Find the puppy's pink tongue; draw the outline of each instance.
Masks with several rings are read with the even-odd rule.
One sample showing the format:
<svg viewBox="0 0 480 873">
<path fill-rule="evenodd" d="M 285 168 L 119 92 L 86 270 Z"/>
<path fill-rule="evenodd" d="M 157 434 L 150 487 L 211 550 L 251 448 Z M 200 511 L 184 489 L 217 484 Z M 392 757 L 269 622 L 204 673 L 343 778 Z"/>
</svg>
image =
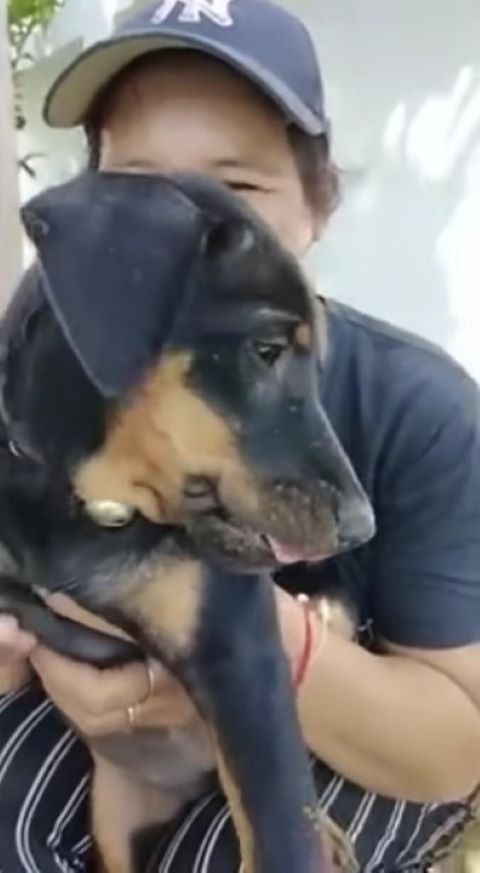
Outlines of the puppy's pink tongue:
<svg viewBox="0 0 480 873">
<path fill-rule="evenodd" d="M 292 547 L 283 544 L 270 537 L 266 537 L 270 548 L 277 562 L 280 564 L 286 565 L 303 561 L 307 558 L 306 553 L 298 547 Z"/>
</svg>

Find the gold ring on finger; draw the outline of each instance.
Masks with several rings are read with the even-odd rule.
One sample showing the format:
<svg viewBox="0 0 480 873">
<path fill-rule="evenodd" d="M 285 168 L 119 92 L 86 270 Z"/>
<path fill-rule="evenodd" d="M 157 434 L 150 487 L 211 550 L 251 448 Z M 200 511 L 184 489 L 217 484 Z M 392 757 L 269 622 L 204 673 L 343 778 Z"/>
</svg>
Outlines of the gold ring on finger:
<svg viewBox="0 0 480 873">
<path fill-rule="evenodd" d="M 139 704 L 135 704 L 127 707 L 126 710 L 127 720 L 128 724 L 128 728 L 130 731 L 135 729 L 137 722 Z"/>
<path fill-rule="evenodd" d="M 142 704 L 148 701 L 153 694 L 155 690 L 156 684 L 156 676 L 154 667 L 153 662 L 147 660 L 145 664 L 148 684 L 148 689 L 145 695 L 137 704 Z"/>
<path fill-rule="evenodd" d="M 152 697 L 155 691 L 156 687 L 156 679 L 157 679 L 154 665 L 151 660 L 147 660 L 146 665 L 148 685 L 148 691 L 145 699 L 147 700 Z"/>
</svg>

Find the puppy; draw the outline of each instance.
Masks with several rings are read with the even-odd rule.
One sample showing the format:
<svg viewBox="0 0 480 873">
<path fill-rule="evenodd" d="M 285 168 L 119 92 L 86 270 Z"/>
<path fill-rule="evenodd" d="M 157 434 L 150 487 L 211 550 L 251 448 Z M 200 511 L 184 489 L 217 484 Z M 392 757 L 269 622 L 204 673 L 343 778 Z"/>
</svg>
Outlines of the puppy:
<svg viewBox="0 0 480 873">
<path fill-rule="evenodd" d="M 0 462 L 0 519 L 6 558 L 0 584 L 0 604 L 49 645 L 69 656 L 106 666 L 149 654 L 161 659 L 186 687 L 209 728 L 220 781 L 230 804 L 246 873 L 317 873 L 327 867 L 318 828 L 315 793 L 294 706 L 289 669 L 282 652 L 269 573 L 281 564 L 321 559 L 365 542 L 374 532 L 371 508 L 328 422 L 319 398 L 319 353 L 314 302 L 297 265 L 256 217 L 224 188 L 195 176 L 160 177 L 90 173 L 39 196 L 24 210 L 23 220 L 38 253 L 38 263 L 11 304 L 2 326 L 2 414 L 6 447 Z M 169 817 L 201 788 L 206 766 L 188 733 L 159 731 L 149 737 L 158 766 L 143 770 L 140 739 L 111 737 L 100 744 L 101 755 L 133 769 L 156 792 L 155 818 Z M 83 629 L 54 616 L 35 598 L 35 588 L 67 591 L 77 602 L 127 632 L 139 646 Z M 93 812 L 103 867 L 110 873 L 143 869 L 141 825 L 152 824 L 151 806 L 136 813 L 128 829 L 129 857 L 110 844 L 101 808 Z"/>
</svg>

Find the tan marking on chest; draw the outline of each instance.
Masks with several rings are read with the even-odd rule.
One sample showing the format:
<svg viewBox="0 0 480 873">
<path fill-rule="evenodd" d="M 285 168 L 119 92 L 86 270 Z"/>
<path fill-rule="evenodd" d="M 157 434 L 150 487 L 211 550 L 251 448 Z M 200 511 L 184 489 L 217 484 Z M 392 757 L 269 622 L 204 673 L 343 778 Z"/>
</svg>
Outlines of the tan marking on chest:
<svg viewBox="0 0 480 873">
<path fill-rule="evenodd" d="M 242 862 L 241 873 L 255 873 L 255 842 L 254 831 L 245 809 L 239 788 L 236 783 L 225 759 L 218 739 L 212 728 L 211 735 L 215 751 L 218 775 L 224 793 L 227 799 L 240 845 L 240 850 Z"/>
<path fill-rule="evenodd" d="M 160 562 L 159 567 L 148 570 L 142 569 L 137 575 L 130 578 L 118 599 L 122 610 L 137 621 L 148 636 L 153 640 L 158 639 L 163 649 L 167 646 L 175 653 L 186 653 L 193 646 L 196 631 L 199 624 L 203 592 L 201 564 L 193 561 L 179 561 L 175 559 L 172 563 Z"/>
</svg>

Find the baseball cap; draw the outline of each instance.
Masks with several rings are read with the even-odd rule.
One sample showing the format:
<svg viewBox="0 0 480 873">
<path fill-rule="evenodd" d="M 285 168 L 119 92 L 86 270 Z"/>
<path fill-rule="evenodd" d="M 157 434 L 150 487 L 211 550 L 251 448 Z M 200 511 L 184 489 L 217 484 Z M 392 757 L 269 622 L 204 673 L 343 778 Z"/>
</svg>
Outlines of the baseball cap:
<svg viewBox="0 0 480 873">
<path fill-rule="evenodd" d="M 60 74 L 50 89 L 44 105 L 44 119 L 51 127 L 68 128 L 84 123 L 95 100 L 112 79 L 132 61 L 150 52 L 165 49 L 190 48 L 219 59 L 249 79 L 277 105 L 288 120 L 310 135 L 328 134 L 329 126 L 325 111 L 324 92 L 320 70 L 313 41 L 305 25 L 293 14 L 270 0 L 157 0 L 123 21 L 108 38 L 87 48 Z"/>
</svg>

